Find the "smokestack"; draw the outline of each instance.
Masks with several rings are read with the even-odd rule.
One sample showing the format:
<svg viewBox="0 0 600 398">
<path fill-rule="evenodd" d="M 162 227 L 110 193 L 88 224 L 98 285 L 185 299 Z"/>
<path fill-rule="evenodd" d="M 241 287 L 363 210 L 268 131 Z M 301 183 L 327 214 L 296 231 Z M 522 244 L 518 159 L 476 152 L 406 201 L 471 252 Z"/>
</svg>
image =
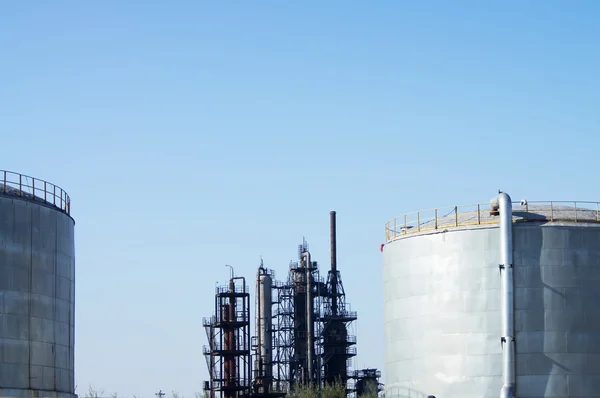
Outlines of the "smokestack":
<svg viewBox="0 0 600 398">
<path fill-rule="evenodd" d="M 337 270 L 336 245 L 336 211 L 330 211 L 330 236 L 331 258 L 331 270 L 334 272 L 338 271 Z"/>
<path fill-rule="evenodd" d="M 332 304 L 331 308 L 332 312 L 332 315 L 337 315 L 337 274 L 337 264 L 336 241 L 336 211 L 330 211 L 330 241 L 331 263 L 331 282 Z"/>
</svg>

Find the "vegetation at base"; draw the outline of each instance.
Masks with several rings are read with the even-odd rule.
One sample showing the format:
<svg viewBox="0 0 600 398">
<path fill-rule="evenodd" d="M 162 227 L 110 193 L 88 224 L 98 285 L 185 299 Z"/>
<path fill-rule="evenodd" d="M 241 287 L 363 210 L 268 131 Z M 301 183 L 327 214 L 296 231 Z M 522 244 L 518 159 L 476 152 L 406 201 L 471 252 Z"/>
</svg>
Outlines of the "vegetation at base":
<svg viewBox="0 0 600 398">
<path fill-rule="evenodd" d="M 347 398 L 346 385 L 338 382 L 332 384 L 327 384 L 321 388 L 313 385 L 302 385 L 294 387 L 286 396 L 286 398 L 313 398 L 317 397 L 324 398 Z M 370 391 L 360 395 L 358 398 L 380 398 L 375 388 L 374 391 Z"/>
<path fill-rule="evenodd" d="M 382 393 L 381 395 L 378 394 L 377 387 L 373 386 L 371 386 L 365 393 L 361 394 L 358 398 L 383 398 L 386 396 Z"/>
<path fill-rule="evenodd" d="M 313 398 L 317 397 L 326 398 L 346 398 L 346 386 L 339 383 L 335 383 L 333 384 L 327 384 L 321 388 L 319 386 L 309 385 L 298 385 L 293 388 L 286 396 L 288 398 Z"/>
<path fill-rule="evenodd" d="M 302 385 L 294 387 L 286 396 L 286 398 L 347 398 L 346 385 L 339 383 L 335 383 L 333 384 L 327 384 L 323 387 L 313 386 L 315 385 Z M 88 391 L 79 396 L 85 398 L 119 398 L 118 394 L 116 393 L 106 395 L 103 389 L 98 390 L 94 387 L 90 386 Z M 378 395 L 377 390 L 362 394 L 357 398 L 384 398 L 384 395 Z M 204 392 L 202 393 L 195 393 L 195 398 L 208 398 L 208 394 Z M 171 398 L 183 398 L 176 392 L 172 390 Z M 134 395 L 133 398 L 139 398 Z"/>
</svg>

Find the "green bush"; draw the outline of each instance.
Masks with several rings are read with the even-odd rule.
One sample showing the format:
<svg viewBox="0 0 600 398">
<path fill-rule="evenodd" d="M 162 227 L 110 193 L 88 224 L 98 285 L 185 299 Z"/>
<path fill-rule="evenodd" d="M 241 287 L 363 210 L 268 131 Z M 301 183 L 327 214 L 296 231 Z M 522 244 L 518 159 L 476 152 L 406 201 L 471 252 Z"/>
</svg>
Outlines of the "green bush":
<svg viewBox="0 0 600 398">
<path fill-rule="evenodd" d="M 368 391 L 364 392 L 364 393 L 359 395 L 358 398 L 377 398 L 379 397 L 377 389 L 377 387 L 373 385 L 369 385 L 367 388 Z M 384 396 L 380 397 L 383 398 L 383 397 Z"/>
<path fill-rule="evenodd" d="M 332 384 L 326 384 L 322 391 L 321 398 L 346 398 L 347 394 L 346 393 L 346 385 L 339 383 Z"/>
<path fill-rule="evenodd" d="M 287 394 L 286 398 L 313 398 L 317 397 L 324 398 L 346 398 L 346 386 L 339 383 L 335 383 L 330 385 L 328 384 L 321 388 L 317 386 L 300 385 L 293 388 L 292 391 Z"/>
<path fill-rule="evenodd" d="M 347 398 L 346 385 L 339 383 L 335 383 L 333 384 L 326 384 L 324 387 L 301 385 L 294 387 L 286 396 L 286 398 Z M 376 388 L 372 388 L 371 390 L 362 394 L 357 398 L 384 398 L 379 396 Z"/>
</svg>

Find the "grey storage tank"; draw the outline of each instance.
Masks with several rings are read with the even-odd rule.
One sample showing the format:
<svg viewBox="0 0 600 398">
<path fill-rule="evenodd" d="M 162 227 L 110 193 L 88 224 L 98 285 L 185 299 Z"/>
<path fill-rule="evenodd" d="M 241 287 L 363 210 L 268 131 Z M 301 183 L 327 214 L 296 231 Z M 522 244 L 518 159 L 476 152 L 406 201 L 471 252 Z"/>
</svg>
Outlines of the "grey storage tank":
<svg viewBox="0 0 600 398">
<path fill-rule="evenodd" d="M 70 215 L 70 198 L 62 189 L 48 182 L 19 174 L 0 170 L 0 397 L 37 397 L 74 398 L 74 340 L 75 274 L 74 221 Z"/>
<path fill-rule="evenodd" d="M 417 212 L 393 219 L 386 224 L 386 243 L 383 247 L 383 287 L 384 293 L 386 398 L 405 397 L 469 398 L 600 397 L 600 216 L 598 202 L 513 202 L 507 194 L 501 193 L 488 204 L 461 206 Z"/>
</svg>

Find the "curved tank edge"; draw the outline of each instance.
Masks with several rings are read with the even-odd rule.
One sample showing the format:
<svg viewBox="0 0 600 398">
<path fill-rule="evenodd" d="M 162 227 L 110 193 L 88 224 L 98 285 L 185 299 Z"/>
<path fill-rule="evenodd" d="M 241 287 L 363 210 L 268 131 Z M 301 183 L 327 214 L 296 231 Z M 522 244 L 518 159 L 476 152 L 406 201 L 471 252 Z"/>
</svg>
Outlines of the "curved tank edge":
<svg viewBox="0 0 600 398">
<path fill-rule="evenodd" d="M 419 237 L 424 236 L 440 234 L 451 232 L 470 231 L 475 230 L 498 229 L 500 225 L 494 224 L 490 225 L 480 225 L 468 226 L 450 227 L 442 229 L 422 231 L 423 232 L 412 232 L 404 235 L 398 236 L 387 243 L 388 245 L 397 241 L 408 239 L 415 237 Z"/>
<path fill-rule="evenodd" d="M 403 235 L 398 236 L 386 243 L 388 245 L 397 241 L 418 237 L 453 232 L 493 229 L 499 229 L 499 224 L 489 224 L 487 225 L 479 225 L 467 226 L 449 227 L 442 229 L 422 231 L 423 232 L 413 232 Z M 585 228 L 596 228 L 600 227 L 600 223 L 591 222 L 559 221 L 524 221 L 520 222 L 513 222 L 513 228 L 540 227 L 571 227 L 575 226 Z"/>
<path fill-rule="evenodd" d="M 51 204 L 41 201 L 32 200 L 30 199 L 12 195 L 6 195 L 0 192 L 0 199 L 15 200 L 26 202 L 26 203 L 39 206 L 44 207 L 57 212 L 71 219 L 74 225 L 76 225 L 76 220 L 72 216 L 72 215 L 57 207 Z"/>
</svg>

